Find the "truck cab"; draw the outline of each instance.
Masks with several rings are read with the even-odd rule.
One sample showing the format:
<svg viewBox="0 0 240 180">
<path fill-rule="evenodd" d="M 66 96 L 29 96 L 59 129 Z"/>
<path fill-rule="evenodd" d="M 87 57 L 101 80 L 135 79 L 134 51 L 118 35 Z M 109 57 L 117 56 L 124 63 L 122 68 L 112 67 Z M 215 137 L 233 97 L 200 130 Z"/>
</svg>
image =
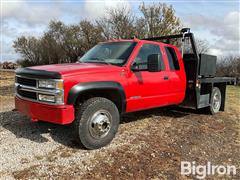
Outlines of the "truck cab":
<svg viewBox="0 0 240 180">
<path fill-rule="evenodd" d="M 180 104 L 183 100 L 185 95 L 186 79 L 183 62 L 180 54 L 177 48 L 173 46 L 162 43 L 154 42 L 152 41 L 140 40 L 137 45 L 132 55 L 129 59 L 129 61 L 126 65 L 127 75 L 128 88 L 127 101 L 127 112 L 141 110 L 150 108 L 163 106 L 173 104 Z M 153 69 L 157 67 L 160 68 Z"/>
<path fill-rule="evenodd" d="M 73 131 L 80 143 L 85 147 L 89 149 L 95 149 L 107 145 L 114 137 L 117 131 L 119 124 L 121 115 L 125 113 L 163 106 L 174 105 L 178 105 L 188 101 L 189 99 L 188 93 L 194 93 L 198 92 L 196 72 L 194 76 L 193 92 L 189 92 L 189 78 L 192 65 L 188 66 L 182 57 L 181 53 L 177 47 L 168 43 L 157 42 L 150 39 L 140 40 L 135 38 L 130 40 L 113 40 L 97 44 L 75 63 L 46 65 L 17 69 L 16 72 L 16 81 L 15 85 L 16 89 L 15 105 L 17 110 L 27 115 L 34 121 L 46 121 L 58 124 L 73 124 Z M 205 97 L 206 102 L 201 107 L 209 106 L 210 101 Z M 211 91 L 211 87 L 207 86 L 207 91 Z"/>
</svg>

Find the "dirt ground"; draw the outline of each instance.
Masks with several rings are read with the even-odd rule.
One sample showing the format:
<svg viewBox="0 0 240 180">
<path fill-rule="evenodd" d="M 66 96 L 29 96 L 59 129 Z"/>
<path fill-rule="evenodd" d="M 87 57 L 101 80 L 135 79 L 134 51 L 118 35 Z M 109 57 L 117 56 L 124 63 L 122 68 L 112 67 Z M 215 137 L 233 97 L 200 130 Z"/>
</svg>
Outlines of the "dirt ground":
<svg viewBox="0 0 240 180">
<path fill-rule="evenodd" d="M 180 174 L 180 161 L 196 162 L 196 164 L 205 165 L 209 162 L 215 165 L 233 165 L 237 167 L 237 175 L 223 176 L 216 175 L 207 177 L 207 179 L 240 179 L 240 91 L 240 87 L 229 86 L 227 89 L 226 110 L 213 116 L 187 109 L 168 107 L 128 114 L 123 117 L 118 133 L 112 143 L 106 147 L 96 150 L 86 150 L 79 146 L 79 145 L 73 137 L 71 131 L 71 126 L 63 126 L 46 123 L 32 123 L 28 117 L 22 115 L 16 111 L 11 111 L 14 107 L 13 100 L 13 75 L 1 76 L 0 99 L 0 179 L 31 179 L 35 178 L 50 179 L 122 179 L 196 179 L 196 175 L 184 176 Z"/>
</svg>

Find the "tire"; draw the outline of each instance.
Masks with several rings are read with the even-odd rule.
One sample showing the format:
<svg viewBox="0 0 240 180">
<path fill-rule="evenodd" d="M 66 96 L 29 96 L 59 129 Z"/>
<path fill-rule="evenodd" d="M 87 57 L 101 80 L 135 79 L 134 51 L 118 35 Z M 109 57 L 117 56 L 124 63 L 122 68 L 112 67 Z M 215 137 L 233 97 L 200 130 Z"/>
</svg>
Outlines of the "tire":
<svg viewBox="0 0 240 180">
<path fill-rule="evenodd" d="M 221 92 L 219 88 L 218 87 L 214 87 L 212 91 L 210 103 L 209 110 L 210 114 L 214 115 L 215 114 L 219 112 L 221 105 Z"/>
<path fill-rule="evenodd" d="M 107 145 L 111 142 L 117 132 L 120 120 L 119 112 L 115 104 L 111 101 L 105 98 L 99 97 L 95 97 L 89 99 L 82 104 L 76 109 L 75 120 L 73 125 L 75 130 L 75 135 L 83 146 L 88 149 L 97 149 Z"/>
</svg>

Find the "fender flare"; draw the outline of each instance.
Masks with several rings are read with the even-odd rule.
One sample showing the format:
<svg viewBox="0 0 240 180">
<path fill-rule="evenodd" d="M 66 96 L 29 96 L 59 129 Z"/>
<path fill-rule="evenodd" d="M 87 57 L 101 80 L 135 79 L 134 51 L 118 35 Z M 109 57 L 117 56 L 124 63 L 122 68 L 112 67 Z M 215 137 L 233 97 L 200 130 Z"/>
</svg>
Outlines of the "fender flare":
<svg viewBox="0 0 240 180">
<path fill-rule="evenodd" d="M 80 83 L 73 86 L 70 90 L 68 94 L 67 100 L 67 104 L 73 105 L 81 94 L 90 90 L 98 90 L 111 89 L 118 92 L 120 94 L 121 98 L 121 104 L 122 112 L 125 112 L 126 108 L 126 96 L 123 88 L 121 84 L 117 82 L 111 81 L 97 81 L 95 82 L 90 82 Z"/>
</svg>

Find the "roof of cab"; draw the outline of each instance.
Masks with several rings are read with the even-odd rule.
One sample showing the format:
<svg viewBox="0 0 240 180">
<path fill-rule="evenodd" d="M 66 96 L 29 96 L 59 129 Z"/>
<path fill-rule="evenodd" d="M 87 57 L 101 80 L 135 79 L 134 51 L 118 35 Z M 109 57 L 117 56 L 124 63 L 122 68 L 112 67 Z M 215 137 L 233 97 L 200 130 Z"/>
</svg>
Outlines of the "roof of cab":
<svg viewBox="0 0 240 180">
<path fill-rule="evenodd" d="M 169 45 L 170 44 L 166 44 L 162 42 L 152 41 L 147 40 L 143 40 L 135 38 L 133 39 L 111 39 L 103 42 L 99 42 L 102 43 L 117 42 L 141 42 L 148 43 L 152 43 L 152 42 L 165 45 Z"/>
</svg>

